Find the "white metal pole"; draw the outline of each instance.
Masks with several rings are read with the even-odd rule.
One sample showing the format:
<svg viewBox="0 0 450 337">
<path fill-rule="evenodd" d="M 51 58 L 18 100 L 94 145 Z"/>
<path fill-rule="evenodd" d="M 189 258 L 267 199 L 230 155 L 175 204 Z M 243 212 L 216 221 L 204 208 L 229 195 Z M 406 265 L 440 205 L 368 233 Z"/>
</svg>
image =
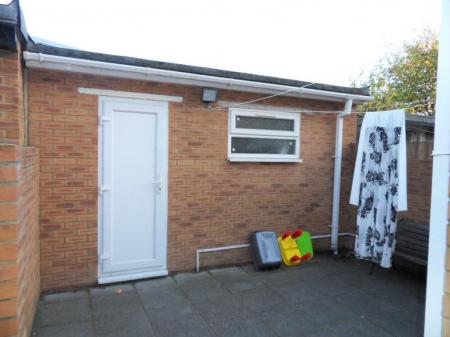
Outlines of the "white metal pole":
<svg viewBox="0 0 450 337">
<path fill-rule="evenodd" d="M 450 0 L 442 0 L 442 17 L 439 47 L 439 54 L 437 84 L 433 162 L 432 189 L 430 219 L 430 225 L 427 282 L 424 337 L 433 337 L 443 335 L 443 312 L 445 269 L 445 259 L 447 248 L 447 239 L 449 196 L 450 143 L 450 24 Z"/>
<path fill-rule="evenodd" d="M 342 150 L 343 136 L 343 120 L 345 115 L 351 114 L 352 104 L 352 99 L 347 99 L 345 103 L 344 113 L 337 116 L 336 125 L 335 153 L 334 158 L 334 175 L 333 198 L 332 219 L 331 242 L 331 249 L 336 255 L 338 246 L 339 226 L 340 197 L 341 183 Z"/>
</svg>

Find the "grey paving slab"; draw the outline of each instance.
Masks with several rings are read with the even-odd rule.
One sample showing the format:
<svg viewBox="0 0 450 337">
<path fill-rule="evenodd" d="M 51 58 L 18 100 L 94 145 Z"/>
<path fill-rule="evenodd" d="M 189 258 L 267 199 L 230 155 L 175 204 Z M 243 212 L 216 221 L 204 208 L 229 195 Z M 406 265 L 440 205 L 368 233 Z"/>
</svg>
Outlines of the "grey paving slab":
<svg viewBox="0 0 450 337">
<path fill-rule="evenodd" d="M 36 326 L 39 327 L 57 325 L 62 325 L 70 323 L 90 321 L 91 317 L 91 311 L 88 299 L 78 299 L 80 300 L 60 301 L 47 303 L 45 302 L 41 302 L 38 308 L 36 322 Z"/>
<path fill-rule="evenodd" d="M 89 295 L 87 290 L 80 290 L 78 291 L 71 291 L 59 293 L 48 294 L 44 296 L 43 295 L 42 301 L 46 303 L 53 302 L 57 302 L 74 300 L 83 299 L 88 299 Z"/>
<path fill-rule="evenodd" d="M 91 297 L 92 308 L 93 314 L 95 319 L 105 316 L 115 316 L 121 314 L 125 314 L 144 310 L 143 308 L 136 291 L 132 290 L 134 291 L 129 291 L 118 294 L 114 293 L 108 296 L 95 296 Z"/>
<path fill-rule="evenodd" d="M 195 309 L 207 322 L 224 321 L 240 318 L 244 309 L 242 302 L 237 298 L 228 294 L 226 295 L 220 295 L 201 302 L 193 303 L 193 306 Z"/>
<path fill-rule="evenodd" d="M 247 290 L 254 289 L 261 286 L 261 282 L 255 282 L 249 273 L 245 272 L 242 268 L 236 267 L 230 267 L 232 268 L 227 268 L 212 270 L 210 272 L 222 285 L 225 288 L 232 293 L 236 293 Z"/>
<path fill-rule="evenodd" d="M 323 297 L 319 300 L 307 303 L 303 306 L 301 306 L 302 309 L 307 311 L 309 315 L 313 316 L 317 323 L 325 327 L 329 327 L 337 325 L 343 322 L 354 320 L 360 317 L 355 313 L 342 306 L 342 305 L 333 298 L 329 297 Z"/>
<path fill-rule="evenodd" d="M 298 273 L 285 269 L 282 270 L 262 271 L 257 274 L 252 276 L 258 279 L 267 286 L 273 286 L 291 284 L 297 282 L 301 279 Z M 297 267 L 293 267 L 293 269 L 295 268 Z"/>
<path fill-rule="evenodd" d="M 176 282 L 178 284 L 181 286 L 190 283 L 205 281 L 211 280 L 215 281 L 211 274 L 205 271 L 204 272 L 194 273 L 182 273 L 174 275 L 173 278 Z"/>
<path fill-rule="evenodd" d="M 182 290 L 191 301 L 202 301 L 208 298 L 223 295 L 230 294 L 224 287 L 223 288 L 217 280 L 210 278 L 212 279 L 203 280 L 196 282 L 183 283 L 180 287 Z"/>
<path fill-rule="evenodd" d="M 398 310 L 396 306 L 382 298 L 381 297 L 373 296 L 373 294 L 367 293 L 360 291 L 355 291 L 335 297 L 335 299 L 344 307 L 360 316 L 365 316 L 382 312 L 390 312 Z"/>
<path fill-rule="evenodd" d="M 289 308 L 283 308 L 276 311 L 262 313 L 261 318 L 269 328 L 279 336 L 288 337 L 308 337 L 312 334 L 317 332 L 322 329 L 312 316 L 301 310 L 293 310 Z"/>
<path fill-rule="evenodd" d="M 132 292 L 135 290 L 133 284 L 131 283 L 128 283 L 124 284 L 119 284 L 111 286 L 100 287 L 96 288 L 91 288 L 89 289 L 89 293 L 91 297 L 107 296 L 116 295 L 118 290 L 124 293 L 127 292 Z"/>
<path fill-rule="evenodd" d="M 93 327 L 92 322 L 88 321 L 90 322 L 74 323 L 54 326 L 50 326 L 39 328 L 35 336 L 38 337 L 93 337 L 95 336 Z"/>
<path fill-rule="evenodd" d="M 255 271 L 252 265 L 211 270 L 207 272 L 178 274 L 173 277 L 158 278 L 80 291 L 46 295 L 40 302 L 35 321 L 36 336 L 97 337 L 134 336 L 165 337 L 190 336 L 194 337 L 211 336 L 284 336 L 308 337 L 373 336 L 420 336 L 423 330 L 425 287 L 423 280 L 411 274 L 376 268 L 375 275 L 369 276 L 370 263 L 346 259 L 335 260 L 324 255 L 317 255 L 317 261 L 304 263 L 298 267 L 265 272 Z"/>
<path fill-rule="evenodd" d="M 315 290 L 325 295 L 332 296 L 336 296 L 344 294 L 349 293 L 355 289 L 343 280 L 338 277 L 334 276 L 328 276 L 317 280 L 314 280 L 314 282 L 310 282 L 310 287 Z"/>
<path fill-rule="evenodd" d="M 211 324 L 212 329 L 213 329 L 217 336 L 222 337 L 277 337 L 274 332 L 270 330 L 270 328 L 261 321 L 256 320 L 242 319 L 233 319 L 235 320 L 223 321 L 219 321 Z"/>
<path fill-rule="evenodd" d="M 356 320 L 344 322 L 334 327 L 330 328 L 331 336 L 338 337 L 347 337 L 351 336 L 364 337 L 396 337 L 386 332 L 381 328 L 380 328 L 365 319 L 361 318 Z"/>
<path fill-rule="evenodd" d="M 399 337 L 423 337 L 424 313 L 422 310 L 417 311 L 407 310 L 408 311 L 386 312 L 373 315 L 369 315 L 367 318 L 370 322 L 379 327 L 383 329 L 394 336 Z"/>
<path fill-rule="evenodd" d="M 144 311 L 140 311 L 110 316 L 102 316 L 94 320 L 95 332 L 97 337 L 152 337 L 156 336 L 155 332 L 145 314 Z"/>
<path fill-rule="evenodd" d="M 324 297 L 322 293 L 312 288 L 310 283 L 306 281 L 299 281 L 292 284 L 286 285 L 277 286 L 273 286 L 272 289 L 278 293 L 282 297 L 286 300 L 295 305 L 301 305 L 308 302 L 318 300 Z"/>
<path fill-rule="evenodd" d="M 310 281 L 323 278 L 327 276 L 327 273 L 319 266 L 321 265 L 309 265 L 305 266 L 301 265 L 297 267 L 293 267 L 289 272 L 293 274 L 294 282 L 295 280 L 304 281 Z"/>
<path fill-rule="evenodd" d="M 188 304 L 188 299 L 184 293 L 177 287 L 171 287 L 170 288 L 166 287 L 154 288 L 142 288 L 138 291 L 138 295 L 142 303 L 143 307 L 148 309 L 155 308 L 160 308 L 170 306 L 182 306 Z"/>
<path fill-rule="evenodd" d="M 238 297 L 242 304 L 245 311 L 252 313 L 260 313 L 269 311 L 273 311 L 286 306 L 286 301 L 276 292 L 272 289 L 268 288 L 260 288 L 240 293 Z"/>
<path fill-rule="evenodd" d="M 171 288 L 177 286 L 176 282 L 175 281 L 172 277 L 168 276 L 166 277 L 158 278 L 135 282 L 134 285 L 137 290 L 142 290 L 160 288 Z"/>
<path fill-rule="evenodd" d="M 191 306 L 187 305 L 186 306 L 174 308 L 172 307 L 167 307 L 159 309 L 146 309 L 147 316 L 154 327 L 159 337 L 177 337 L 181 336 L 186 337 L 205 337 L 214 336 L 213 332 L 199 314 L 195 312 Z"/>
</svg>

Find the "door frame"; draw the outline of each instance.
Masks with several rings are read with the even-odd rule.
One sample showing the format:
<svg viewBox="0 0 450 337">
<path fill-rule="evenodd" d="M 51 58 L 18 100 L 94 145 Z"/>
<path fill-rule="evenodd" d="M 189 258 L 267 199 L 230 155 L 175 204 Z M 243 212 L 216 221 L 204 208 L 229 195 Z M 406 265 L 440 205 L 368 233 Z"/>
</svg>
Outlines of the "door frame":
<svg viewBox="0 0 450 337">
<path fill-rule="evenodd" d="M 161 129 L 162 133 L 157 137 L 158 147 L 163 146 L 162 152 L 166 155 L 161 159 L 162 163 L 162 168 L 160 174 L 160 180 L 163 187 L 160 194 L 161 202 L 164 206 L 157 218 L 158 225 L 162 225 L 164 233 L 165 240 L 163 244 L 165 252 L 163 261 L 162 262 L 163 268 L 161 269 L 129 274 L 123 273 L 115 275 L 102 273 L 102 255 L 104 246 L 103 241 L 104 228 L 103 217 L 103 203 L 101 187 L 102 187 L 103 167 L 102 157 L 103 155 L 103 123 L 108 121 L 102 121 L 102 113 L 106 102 L 131 103 L 141 103 L 155 102 L 162 103 L 161 101 L 138 98 L 128 98 L 105 96 L 98 96 L 98 173 L 97 214 L 97 228 L 98 232 L 97 247 L 97 280 L 99 284 L 112 283 L 116 282 L 168 275 L 167 265 L 168 255 L 168 177 L 169 168 L 168 166 L 169 148 L 169 102 L 164 102 L 166 105 L 166 112 L 162 114 L 164 126 Z"/>
</svg>

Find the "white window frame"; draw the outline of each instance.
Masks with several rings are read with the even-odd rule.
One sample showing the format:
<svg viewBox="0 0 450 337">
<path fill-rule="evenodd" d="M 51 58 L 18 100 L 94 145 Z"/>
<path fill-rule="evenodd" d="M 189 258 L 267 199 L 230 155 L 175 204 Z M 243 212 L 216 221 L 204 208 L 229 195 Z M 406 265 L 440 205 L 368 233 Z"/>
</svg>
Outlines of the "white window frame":
<svg viewBox="0 0 450 337">
<path fill-rule="evenodd" d="M 244 109 L 238 108 L 229 108 L 229 115 L 228 149 L 228 157 L 229 161 L 253 162 L 303 162 L 300 158 L 300 135 L 301 115 L 298 113 L 282 112 L 274 110 L 267 111 L 267 110 Z M 276 139 L 288 139 L 295 140 L 295 154 L 256 154 L 234 153 L 231 150 L 231 141 L 233 137 L 255 138 Z M 236 116 L 244 116 L 268 118 L 285 119 L 294 120 L 294 131 L 289 131 L 268 130 L 237 128 L 236 125 Z"/>
</svg>

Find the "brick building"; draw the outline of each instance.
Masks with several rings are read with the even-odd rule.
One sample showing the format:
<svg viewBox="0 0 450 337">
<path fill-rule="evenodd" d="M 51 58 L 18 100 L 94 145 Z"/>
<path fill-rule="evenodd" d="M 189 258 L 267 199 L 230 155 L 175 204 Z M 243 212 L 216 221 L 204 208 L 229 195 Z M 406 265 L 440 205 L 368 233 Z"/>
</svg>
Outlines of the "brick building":
<svg viewBox="0 0 450 337">
<path fill-rule="evenodd" d="M 28 336 L 39 292 L 44 291 L 155 276 L 194 268 L 196 249 L 245 243 L 251 231 L 269 229 L 279 232 L 298 227 L 308 229 L 315 235 L 330 235 L 330 225 L 339 226 L 342 232 L 354 230 L 354 212 L 347 204 L 353 170 L 357 124 L 350 107 L 369 99 L 367 89 L 335 86 L 79 51 L 35 43 L 26 32 L 17 1 L 0 7 L 0 22 L 2 34 L 0 45 L 0 336 Z M 247 250 L 243 249 L 204 256 L 202 266 L 244 262 L 250 258 Z M 330 247 L 329 237 L 316 244 Z"/>
</svg>

